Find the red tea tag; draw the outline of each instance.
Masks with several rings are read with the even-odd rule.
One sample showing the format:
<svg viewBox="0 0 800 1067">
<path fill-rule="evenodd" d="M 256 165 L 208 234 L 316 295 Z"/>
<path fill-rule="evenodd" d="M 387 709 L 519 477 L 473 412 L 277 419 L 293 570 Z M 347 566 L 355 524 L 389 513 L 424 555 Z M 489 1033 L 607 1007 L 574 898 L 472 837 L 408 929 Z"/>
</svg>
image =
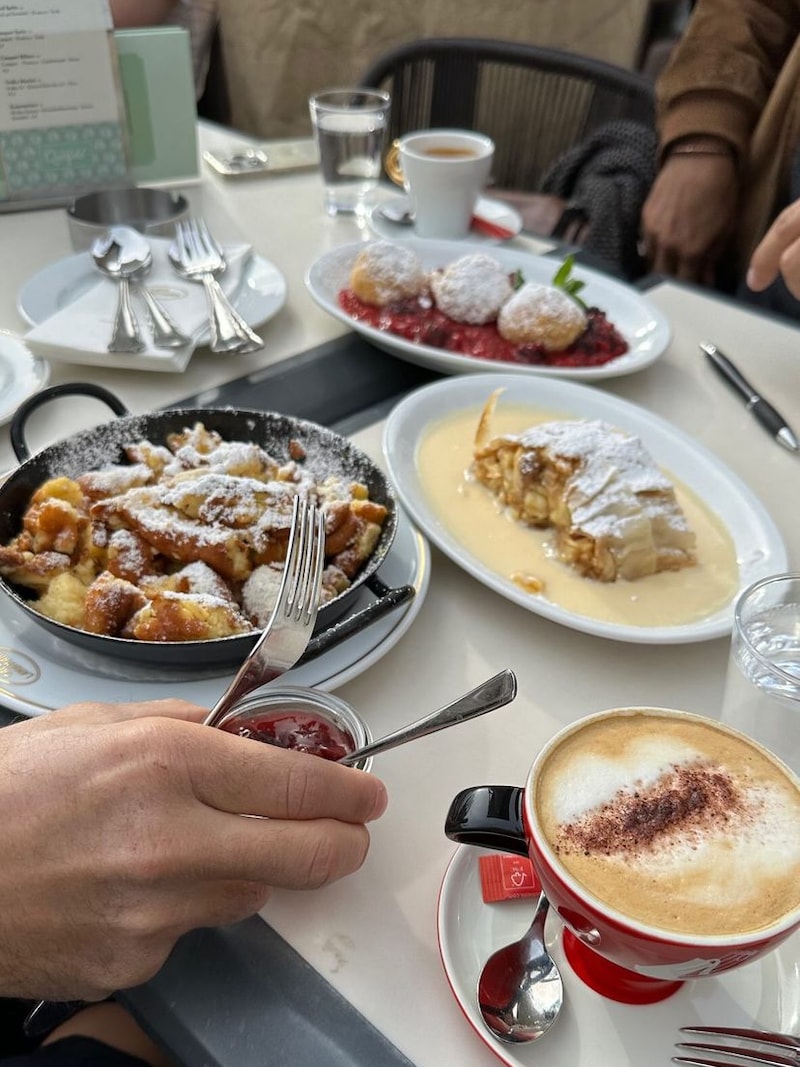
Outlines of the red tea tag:
<svg viewBox="0 0 800 1067">
<path fill-rule="evenodd" d="M 506 854 L 493 854 L 479 857 L 479 869 L 483 900 L 487 903 L 534 896 L 540 892 L 540 884 L 529 859 L 522 856 Z"/>
</svg>

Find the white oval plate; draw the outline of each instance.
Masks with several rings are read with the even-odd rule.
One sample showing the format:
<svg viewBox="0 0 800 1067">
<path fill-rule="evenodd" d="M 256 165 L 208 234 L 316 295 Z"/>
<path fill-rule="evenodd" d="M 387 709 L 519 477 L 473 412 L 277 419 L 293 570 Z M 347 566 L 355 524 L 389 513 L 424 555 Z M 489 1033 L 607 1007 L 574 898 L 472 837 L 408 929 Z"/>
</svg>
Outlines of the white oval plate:
<svg viewBox="0 0 800 1067">
<path fill-rule="evenodd" d="M 629 352 L 601 366 L 581 368 L 529 366 L 519 364 L 491 362 L 410 341 L 351 318 L 338 304 L 338 293 L 347 286 L 355 257 L 364 247 L 363 241 L 334 248 L 322 255 L 308 270 L 305 280 L 312 297 L 322 308 L 357 332 L 377 347 L 397 357 L 450 375 L 487 372 L 495 369 L 532 376 L 592 381 L 628 374 L 648 367 L 664 352 L 670 340 L 670 326 L 664 315 L 635 289 L 597 271 L 579 265 L 574 268 L 574 276 L 587 282 L 581 294 L 587 304 L 599 307 L 628 341 Z M 427 270 L 440 269 L 463 255 L 488 251 L 484 242 L 426 240 L 411 237 L 402 243 L 415 251 Z M 520 270 L 526 280 L 549 284 L 559 265 L 559 259 L 495 245 L 490 252 L 509 272 Z"/>
<path fill-rule="evenodd" d="M 670 1067 L 675 1041 L 693 1039 L 679 1035 L 679 1027 L 700 1024 L 754 1027 L 794 1033 L 800 1009 L 800 984 L 797 965 L 800 938 L 797 934 L 768 956 L 722 975 L 689 981 L 672 997 L 651 1006 L 633 1006 L 611 1001 L 593 992 L 574 974 L 561 949 L 560 922 L 551 914 L 546 925 L 546 941 L 563 977 L 565 998 L 562 1014 L 544 1040 L 526 1045 L 508 1045 L 496 1039 L 484 1028 L 477 1005 L 477 984 L 482 964 L 495 950 L 520 938 L 532 919 L 533 901 L 527 898 L 485 905 L 481 894 L 478 859 L 486 851 L 462 844 L 454 854 L 445 873 L 438 901 L 437 924 L 440 953 L 448 982 L 466 1018 L 478 1036 L 504 1064 L 515 1067 Z"/>
<path fill-rule="evenodd" d="M 140 665 L 90 653 L 78 646 L 68 644 L 35 623 L 9 600 L 0 616 L 0 699 L 6 708 L 27 716 L 38 716 L 63 705 L 88 699 L 112 702 L 140 701 L 176 696 L 210 708 L 229 684 L 234 672 L 201 676 L 196 671 L 150 670 Z M 377 576 L 392 588 L 410 583 L 415 589 L 414 597 L 391 613 L 305 665 L 292 670 L 282 677 L 286 684 L 312 686 L 330 692 L 358 676 L 392 649 L 417 617 L 427 593 L 430 574 L 429 545 L 400 510 L 395 540 Z M 362 590 L 351 610 L 358 611 L 374 598 Z"/>
<path fill-rule="evenodd" d="M 13 416 L 18 406 L 31 395 L 45 387 L 50 379 L 50 365 L 46 360 L 35 357 L 20 338 L 4 330 L 0 330 L 0 425 L 6 424 Z"/>
<path fill-rule="evenodd" d="M 50 264 L 32 276 L 22 287 L 18 294 L 17 305 L 20 313 L 30 325 L 37 325 L 73 302 L 98 283 L 98 275 L 88 252 L 81 252 Z M 274 317 L 286 301 L 286 285 L 284 277 L 273 263 L 254 253 L 243 268 L 241 280 L 231 297 L 232 304 L 250 326 L 257 327 Z M 210 338 L 207 330 L 198 336 L 197 345 L 207 344 Z"/>
<path fill-rule="evenodd" d="M 386 423 L 383 442 L 389 475 L 404 507 L 430 540 L 468 573 L 499 594 L 534 613 L 571 628 L 597 636 L 636 643 L 677 644 L 720 638 L 731 632 L 734 596 L 728 605 L 705 618 L 682 625 L 642 627 L 604 621 L 569 611 L 539 595 L 531 595 L 472 556 L 428 506 L 417 468 L 417 446 L 429 427 L 452 413 L 470 408 L 481 409 L 493 391 L 502 387 L 517 405 L 557 411 L 567 418 L 601 419 L 640 438 L 657 464 L 693 491 L 724 522 L 735 544 L 739 569 L 740 590 L 766 575 L 787 570 L 787 554 L 781 535 L 760 501 L 741 480 L 712 453 L 675 426 L 647 410 L 604 391 L 555 379 L 523 379 L 506 373 L 443 379 L 418 389 L 395 407 Z"/>
</svg>

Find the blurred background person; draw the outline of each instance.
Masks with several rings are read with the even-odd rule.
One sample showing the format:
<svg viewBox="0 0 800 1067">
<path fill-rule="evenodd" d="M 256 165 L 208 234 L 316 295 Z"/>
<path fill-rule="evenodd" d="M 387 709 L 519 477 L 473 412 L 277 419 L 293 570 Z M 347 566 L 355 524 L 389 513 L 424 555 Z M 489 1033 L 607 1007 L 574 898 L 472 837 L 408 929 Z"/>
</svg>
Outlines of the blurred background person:
<svg viewBox="0 0 800 1067">
<path fill-rule="evenodd" d="M 147 27 L 164 24 L 178 26 L 187 30 L 190 36 L 196 93 L 198 99 L 202 96 L 208 74 L 211 51 L 218 20 L 217 0 L 109 0 L 115 27 L 119 29 Z"/>
<path fill-rule="evenodd" d="M 781 211 L 800 191 L 792 189 L 792 171 L 800 140 L 800 0 L 698 0 L 689 23 L 657 85 L 660 169 L 642 210 L 642 241 L 651 269 L 689 281 L 733 290 L 744 279 L 753 250 Z"/>
</svg>

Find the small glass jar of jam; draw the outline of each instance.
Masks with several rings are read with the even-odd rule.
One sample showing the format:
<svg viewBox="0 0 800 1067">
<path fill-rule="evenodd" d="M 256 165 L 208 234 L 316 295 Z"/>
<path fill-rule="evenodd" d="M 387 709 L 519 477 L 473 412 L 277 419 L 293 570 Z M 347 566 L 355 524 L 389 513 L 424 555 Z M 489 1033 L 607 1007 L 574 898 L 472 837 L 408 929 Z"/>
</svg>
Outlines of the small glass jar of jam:
<svg viewBox="0 0 800 1067">
<path fill-rule="evenodd" d="M 369 728 L 352 707 L 339 697 L 310 688 L 285 686 L 262 690 L 236 703 L 221 722 L 218 728 L 244 737 L 311 754 L 335 761 L 372 740 Z M 373 759 L 367 758 L 354 765 L 362 770 L 369 770 Z"/>
</svg>

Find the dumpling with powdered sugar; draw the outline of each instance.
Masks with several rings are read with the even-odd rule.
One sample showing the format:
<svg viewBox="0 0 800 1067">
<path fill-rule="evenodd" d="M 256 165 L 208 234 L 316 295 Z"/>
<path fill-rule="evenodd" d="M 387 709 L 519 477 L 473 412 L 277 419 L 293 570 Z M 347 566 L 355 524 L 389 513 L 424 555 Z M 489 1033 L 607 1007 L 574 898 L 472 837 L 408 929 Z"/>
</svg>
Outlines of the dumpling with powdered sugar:
<svg viewBox="0 0 800 1067">
<path fill-rule="evenodd" d="M 374 306 L 383 307 L 402 300 L 417 297 L 428 290 L 428 277 L 417 255 L 409 248 L 386 241 L 372 241 L 359 251 L 351 269 L 350 278 L 350 289 L 363 302 Z"/>
<path fill-rule="evenodd" d="M 587 315 L 574 299 L 558 288 L 528 281 L 504 305 L 498 317 L 498 331 L 504 339 L 516 344 L 537 344 L 550 351 L 558 351 L 568 347 L 584 332 L 587 326 Z"/>
<path fill-rule="evenodd" d="M 474 325 L 482 325 L 496 320 L 500 309 L 512 295 L 513 289 L 507 272 L 497 260 L 485 254 L 476 253 L 464 256 L 456 260 L 440 272 L 436 272 L 431 276 L 430 285 L 438 309 L 454 321 Z"/>
</svg>

